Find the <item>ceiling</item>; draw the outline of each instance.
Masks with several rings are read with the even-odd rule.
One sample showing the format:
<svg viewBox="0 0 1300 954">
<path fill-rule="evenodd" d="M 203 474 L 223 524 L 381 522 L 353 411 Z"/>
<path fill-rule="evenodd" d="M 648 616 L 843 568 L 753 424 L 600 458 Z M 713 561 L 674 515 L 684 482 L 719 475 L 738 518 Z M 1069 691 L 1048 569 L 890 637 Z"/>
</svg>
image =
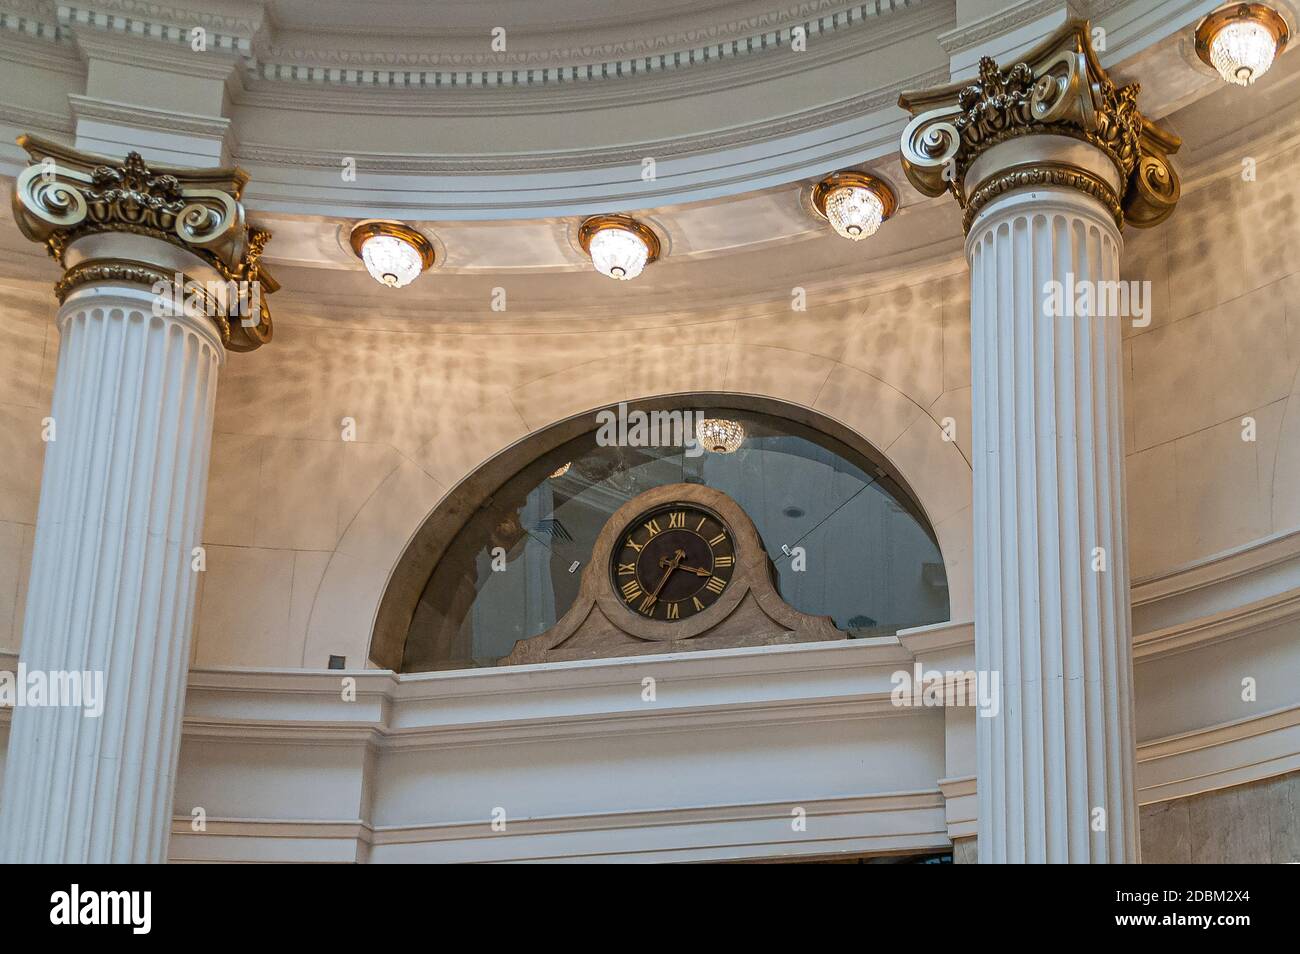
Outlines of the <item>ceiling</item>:
<svg viewBox="0 0 1300 954">
<path fill-rule="evenodd" d="M 574 240 L 583 213 L 533 212 L 505 191 L 511 176 L 492 167 L 475 176 L 397 168 L 386 174 L 365 167 L 355 187 L 339 182 L 336 150 L 318 168 L 296 156 L 281 162 L 235 155 L 254 176 L 248 194 L 251 219 L 275 233 L 266 257 L 285 289 L 276 298 L 327 301 L 336 313 L 455 323 L 487 311 L 494 287 L 505 284 L 538 320 L 613 313 L 687 321 L 702 309 L 717 314 L 752 307 L 787 307 L 793 287 L 846 298 L 866 285 L 913 281 L 962 267 L 960 212 L 950 198 L 924 199 L 908 186 L 897 161 L 897 144 L 904 118 L 894 103 L 880 103 L 877 152 L 866 157 L 818 159 L 827 167 L 793 174 L 784 168 L 764 182 L 755 165 L 776 151 L 771 142 L 735 145 L 728 189 L 693 201 L 665 201 L 640 179 L 639 153 L 627 173 L 629 200 L 590 211 L 630 211 L 647 220 L 665 239 L 668 254 L 635 282 L 617 284 L 595 274 Z M 1115 68 L 1116 76 L 1144 79 L 1140 103 L 1185 140 L 1175 162 L 1189 191 L 1275 140 L 1300 135 L 1300 54 L 1288 50 L 1261 83 L 1248 89 L 1226 86 L 1208 73 L 1188 47 L 1189 25 Z M 284 30 L 311 21 L 319 31 L 361 32 L 367 19 L 386 18 L 415 37 L 445 17 L 462 24 L 486 23 L 500 13 L 545 26 L 548 11 L 604 24 L 632 6 L 627 0 L 487 0 L 477 3 L 388 0 L 368 4 L 317 0 L 270 0 L 270 14 Z M 807 189 L 817 173 L 860 164 L 890 182 L 899 193 L 901 210 L 870 241 L 844 242 L 807 208 Z M 375 216 L 402 218 L 431 236 L 439 248 L 434 271 L 397 294 L 371 281 L 347 246 L 347 233 L 355 220 Z M 402 188 L 465 192 L 472 180 L 497 191 L 501 211 L 493 220 L 402 207 Z M 11 225 L 0 222 L 0 274 L 51 274 L 58 270 Z M 303 110 L 296 118 L 342 137 L 360 121 L 335 109 Z M 240 126 L 240 148 L 252 151 L 262 130 L 288 130 L 289 115 L 266 108 L 264 128 L 250 122 Z M 690 122 L 714 128 L 733 118 L 723 104 L 700 100 Z M 764 5 L 697 0 L 689 6 L 714 18 Z M 346 193 L 352 205 L 336 210 L 322 208 L 321 196 L 331 187 Z M 530 171 L 517 192 L 521 196 L 541 194 L 550 181 Z M 596 168 L 563 173 L 583 187 L 606 173 Z M 417 117 L 394 110 L 385 119 L 409 126 Z M 315 208 L 293 200 L 291 187 L 315 201 Z M 655 13 L 681 8 L 679 0 L 666 0 Z M 662 179 L 672 179 L 672 162 L 659 165 Z M 250 119 L 252 105 L 236 110 L 236 120 Z M 790 141 L 811 135 L 810 130 L 795 130 Z M 711 155 L 680 162 L 715 163 Z M 434 117 L 438 129 L 448 129 L 448 119 Z M 414 96 L 422 107 L 437 96 Z M 817 133 L 830 142 L 835 126 Z"/>
</svg>

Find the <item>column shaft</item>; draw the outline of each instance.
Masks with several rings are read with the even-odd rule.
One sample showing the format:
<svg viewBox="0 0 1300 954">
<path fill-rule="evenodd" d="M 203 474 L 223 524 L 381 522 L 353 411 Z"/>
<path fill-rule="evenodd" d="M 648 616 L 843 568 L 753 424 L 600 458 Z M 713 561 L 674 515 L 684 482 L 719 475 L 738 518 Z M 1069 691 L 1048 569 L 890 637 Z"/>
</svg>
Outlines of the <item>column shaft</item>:
<svg viewBox="0 0 1300 954">
<path fill-rule="evenodd" d="M 68 296 L 58 315 L 61 340 L 52 414 L 55 431 L 46 451 L 21 656 L 27 670 L 103 672 L 102 716 L 86 717 L 78 707 L 19 708 L 14 711 L 0 811 L 0 857 L 7 862 L 162 862 L 165 858 L 182 716 L 196 581 L 191 554 L 200 539 L 218 369 L 224 355 L 220 338 L 207 318 L 155 317 L 150 292 L 137 286 L 81 287 Z"/>
<path fill-rule="evenodd" d="M 977 666 L 1002 674 L 1002 715 L 978 720 L 980 862 L 1136 862 L 1138 858 L 1134 757 L 1131 638 L 1124 500 L 1120 329 L 1117 317 L 1051 317 L 1046 306 L 1048 282 L 1075 283 L 1117 280 L 1121 239 L 1112 213 L 1094 198 L 1066 187 L 1007 194 L 989 203 L 972 224 L 966 243 L 971 276 Z"/>
</svg>

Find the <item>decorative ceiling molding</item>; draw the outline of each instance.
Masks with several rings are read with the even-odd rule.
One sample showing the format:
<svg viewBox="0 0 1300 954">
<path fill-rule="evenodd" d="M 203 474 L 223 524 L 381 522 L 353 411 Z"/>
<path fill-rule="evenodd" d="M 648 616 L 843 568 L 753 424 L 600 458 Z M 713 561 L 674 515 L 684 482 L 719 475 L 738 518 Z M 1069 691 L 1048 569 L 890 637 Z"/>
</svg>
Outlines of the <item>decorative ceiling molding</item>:
<svg viewBox="0 0 1300 954">
<path fill-rule="evenodd" d="M 63 114 L 27 108 L 0 102 L 0 123 L 5 123 L 25 131 L 51 132 L 71 136 L 74 130 L 74 123 L 69 117 Z"/>
<path fill-rule="evenodd" d="M 68 99 L 74 121 L 86 119 L 170 134 L 184 134 L 202 139 L 214 139 L 234 144 L 231 119 L 221 117 L 211 117 L 116 102 L 70 93 Z"/>
<path fill-rule="evenodd" d="M 115 34 L 145 43 L 133 56 L 146 63 L 157 58 L 159 45 L 189 54 L 193 28 L 203 27 L 208 50 L 239 58 L 247 82 L 390 90 L 489 90 L 569 86 L 613 79 L 677 74 L 698 67 L 746 60 L 764 53 L 789 52 L 794 31 L 803 30 L 810 54 L 829 36 L 863 32 L 858 28 L 897 12 L 922 7 L 937 9 L 950 20 L 951 6 L 934 0 L 817 0 L 709 27 L 569 48 L 527 49 L 499 53 L 465 52 L 395 51 L 396 41 L 384 49 L 333 49 L 277 43 L 263 11 L 237 15 L 131 0 L 111 0 L 79 5 L 27 1 L 6 5 L 20 10 L 0 12 L 0 29 L 58 43 L 71 41 L 81 46 L 94 34 Z"/>
<path fill-rule="evenodd" d="M 222 34 L 252 39 L 266 27 L 264 4 L 255 0 L 198 0 L 194 3 L 159 3 L 146 0 L 95 0 L 93 7 L 97 15 L 113 16 L 119 20 L 188 28 L 196 25 Z M 64 9 L 74 9 L 70 4 L 41 3 L 41 0 L 24 0 L 30 4 L 41 6 L 58 6 L 61 14 Z"/>
<path fill-rule="evenodd" d="M 920 5 L 925 0 L 868 0 L 847 5 L 826 3 L 806 5 L 823 9 L 840 5 L 839 11 L 791 19 L 780 13 L 684 33 L 577 48 L 494 53 L 454 53 L 347 50 L 288 49 L 272 45 L 267 52 L 268 62 L 259 63 L 252 71 L 261 79 L 370 87 L 425 88 L 483 88 L 569 84 L 653 74 L 718 63 L 760 53 L 789 50 L 794 29 L 802 28 L 809 44 L 819 37 L 854 28 L 881 16 Z"/>
<path fill-rule="evenodd" d="M 577 108 L 624 107 L 644 104 L 647 94 L 641 83 L 566 82 L 531 86 L 521 98 L 522 87 L 441 87 L 437 96 L 408 95 L 414 88 L 312 83 L 261 82 L 246 76 L 247 88 L 236 95 L 239 106 L 281 108 L 326 112 L 359 108 L 369 114 L 434 116 L 534 114 L 539 111 L 571 112 Z M 811 45 L 806 53 L 782 57 L 731 58 L 722 70 L 677 69 L 644 75 L 644 82 L 655 82 L 654 100 L 700 95 L 813 72 L 851 58 L 862 58 L 898 43 L 929 35 L 951 22 L 951 10 L 944 3 L 926 3 L 897 16 L 880 19 L 871 31 L 840 34 Z M 864 85 L 875 78 L 864 74 Z M 942 82 L 948 81 L 945 63 Z M 426 85 L 424 93 L 435 91 Z"/>
<path fill-rule="evenodd" d="M 939 35 L 938 41 L 945 51 L 951 55 L 978 45 L 990 39 L 1010 32 L 1021 26 L 1056 10 L 1065 9 L 1069 18 L 1082 18 L 1078 3 L 1067 0 L 1023 0 L 1021 2 L 989 14 L 973 22 Z"/>
<path fill-rule="evenodd" d="M 565 32 L 565 37 L 576 36 L 578 41 L 571 46 L 483 52 L 483 43 L 475 40 L 472 51 L 393 50 L 395 44 L 379 39 L 388 49 L 322 49 L 318 46 L 292 46 L 284 41 L 270 44 L 267 57 L 305 64 L 362 68 L 410 67 L 415 68 L 491 69 L 563 66 L 642 58 L 664 53 L 712 48 L 768 35 L 786 34 L 795 26 L 812 27 L 808 35 L 835 31 L 870 17 L 908 6 L 916 6 L 919 0 L 815 0 L 692 29 L 664 32 L 661 24 L 674 22 L 665 18 L 654 24 L 661 32 L 603 42 L 580 42 L 592 36 L 581 31 Z M 626 30 L 633 31 L 648 24 L 627 21 Z M 557 35 L 553 33 L 543 39 L 550 41 Z"/>
<path fill-rule="evenodd" d="M 219 21 L 196 13 L 186 22 L 180 23 L 155 17 L 150 10 L 158 5 L 118 3 L 118 7 L 132 7 L 151 8 L 134 11 L 135 16 L 61 4 L 58 8 L 59 37 L 76 35 L 87 30 L 112 34 L 120 34 L 143 41 L 153 41 L 190 50 L 194 30 L 201 27 L 205 32 L 204 41 L 208 50 L 242 56 L 246 61 L 253 56 L 253 36 L 224 32 Z M 114 4 L 98 4 L 110 7 Z"/>
</svg>

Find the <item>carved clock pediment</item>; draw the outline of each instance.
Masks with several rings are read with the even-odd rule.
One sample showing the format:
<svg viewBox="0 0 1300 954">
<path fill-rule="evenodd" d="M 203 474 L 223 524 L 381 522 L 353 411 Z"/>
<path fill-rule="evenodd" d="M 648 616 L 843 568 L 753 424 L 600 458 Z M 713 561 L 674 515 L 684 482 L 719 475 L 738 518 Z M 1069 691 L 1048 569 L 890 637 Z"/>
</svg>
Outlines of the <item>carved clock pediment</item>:
<svg viewBox="0 0 1300 954">
<path fill-rule="evenodd" d="M 683 483 L 658 487 L 627 502 L 612 515 L 596 540 L 591 559 L 582 574 L 578 595 L 568 612 L 548 632 L 517 642 L 512 652 L 497 664 L 506 665 L 846 639 L 828 617 L 800 613 L 783 600 L 775 587 L 771 566 L 757 530 L 742 508 L 725 493 L 700 485 Z"/>
</svg>

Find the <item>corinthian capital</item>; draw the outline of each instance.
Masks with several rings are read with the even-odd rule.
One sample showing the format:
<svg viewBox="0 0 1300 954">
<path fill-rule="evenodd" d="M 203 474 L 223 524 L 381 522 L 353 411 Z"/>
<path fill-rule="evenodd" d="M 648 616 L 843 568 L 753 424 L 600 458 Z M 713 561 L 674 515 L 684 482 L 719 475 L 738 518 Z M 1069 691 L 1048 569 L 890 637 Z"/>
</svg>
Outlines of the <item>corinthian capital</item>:
<svg viewBox="0 0 1300 954">
<path fill-rule="evenodd" d="M 966 212 L 967 228 L 980 207 L 999 194 L 1021 186 L 1064 185 L 1085 190 L 1110 207 L 1118 223 L 1150 228 L 1171 215 L 1180 194 L 1179 179 L 1168 158 L 1182 145 L 1180 139 L 1144 118 L 1137 107 L 1138 84 L 1118 87 L 1102 69 L 1091 46 L 1088 21 L 1078 20 L 1068 23 L 1008 69 L 1002 69 L 990 58 L 981 59 L 978 80 L 926 91 L 903 93 L 898 103 L 914 116 L 902 135 L 902 163 L 910 182 L 921 192 L 934 197 L 950 190 Z M 1008 164 L 976 161 L 996 147 L 1024 136 L 1054 134 L 1086 142 L 1104 153 L 1114 166 L 1115 176 L 1099 175 L 1095 169 L 1043 160 Z"/>
<path fill-rule="evenodd" d="M 20 136 L 17 143 L 29 153 L 29 166 L 18 176 L 13 197 L 14 218 L 25 237 L 45 245 L 53 258 L 68 269 L 54 289 L 60 301 L 78 286 L 103 281 L 150 285 L 174 282 L 176 263 L 135 251 L 126 256 L 108 253 L 99 242 L 91 252 L 76 253 L 89 237 L 120 233 L 163 241 L 194 255 L 218 274 L 224 283 L 237 283 L 240 290 L 253 286 L 257 313 L 230 320 L 239 312 L 224 292 L 214 296 L 204 290 L 196 276 L 184 275 L 187 292 L 201 297 L 204 309 L 216 322 L 225 346 L 232 351 L 251 351 L 271 338 L 271 320 L 264 296 L 279 288 L 259 261 L 271 233 L 248 226 L 241 195 L 248 176 L 242 169 L 176 169 L 148 166 L 137 152 L 120 161 L 84 153 L 34 137 Z"/>
</svg>

